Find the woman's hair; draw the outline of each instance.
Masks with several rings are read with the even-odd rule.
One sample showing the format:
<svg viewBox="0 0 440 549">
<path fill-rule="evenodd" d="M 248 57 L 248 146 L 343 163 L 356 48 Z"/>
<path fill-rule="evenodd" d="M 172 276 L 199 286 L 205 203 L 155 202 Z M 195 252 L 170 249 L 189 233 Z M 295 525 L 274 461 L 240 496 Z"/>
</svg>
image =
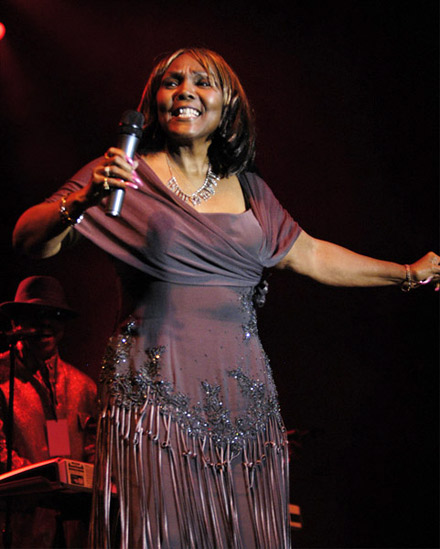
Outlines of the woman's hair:
<svg viewBox="0 0 440 549">
<path fill-rule="evenodd" d="M 158 117 L 156 96 L 161 84 L 163 76 L 175 59 L 184 54 L 190 54 L 208 73 L 213 75 L 223 94 L 223 109 L 221 121 L 219 126 L 211 137 L 212 141 L 208 151 L 209 158 L 214 172 L 221 176 L 227 176 L 239 173 L 246 169 L 252 169 L 255 155 L 255 127 L 253 114 L 245 93 L 238 78 L 232 69 L 220 55 L 210 50 L 202 48 L 182 48 L 158 61 L 152 71 L 143 93 L 139 108 L 145 117 L 145 123 L 143 135 L 139 147 L 139 152 L 157 151 L 164 148 L 166 137 L 158 121 Z"/>
</svg>

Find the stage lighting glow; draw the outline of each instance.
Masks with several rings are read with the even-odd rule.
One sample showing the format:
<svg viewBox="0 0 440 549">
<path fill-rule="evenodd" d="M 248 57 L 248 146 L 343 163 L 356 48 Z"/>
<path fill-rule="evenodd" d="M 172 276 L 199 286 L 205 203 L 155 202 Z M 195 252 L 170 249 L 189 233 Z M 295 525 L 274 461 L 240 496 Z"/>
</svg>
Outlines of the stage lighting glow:
<svg viewBox="0 0 440 549">
<path fill-rule="evenodd" d="M 0 40 L 2 40 L 5 35 L 6 31 L 4 24 L 0 22 Z"/>
</svg>

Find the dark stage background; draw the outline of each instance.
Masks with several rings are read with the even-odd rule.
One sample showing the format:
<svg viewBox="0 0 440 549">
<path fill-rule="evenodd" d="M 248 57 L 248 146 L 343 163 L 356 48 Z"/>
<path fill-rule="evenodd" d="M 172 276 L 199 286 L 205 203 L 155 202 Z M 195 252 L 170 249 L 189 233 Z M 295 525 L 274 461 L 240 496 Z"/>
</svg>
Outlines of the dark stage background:
<svg viewBox="0 0 440 549">
<path fill-rule="evenodd" d="M 280 200 L 309 233 L 366 254 L 403 263 L 413 261 L 431 249 L 438 251 L 438 2 L 429 0 L 297 1 L 271 3 L 170 1 L 2 0 L 0 18 L 6 25 L 6 36 L 0 44 L 1 116 L 1 301 L 12 299 L 20 278 L 32 274 L 54 274 L 66 285 L 71 303 L 81 312 L 82 319 L 72 323 L 63 345 L 64 357 L 97 378 L 100 356 L 113 321 L 114 274 L 104 255 L 89 245 L 46 261 L 34 262 L 14 256 L 10 245 L 11 231 L 20 212 L 46 197 L 76 170 L 115 142 L 116 128 L 122 111 L 135 107 L 155 56 L 184 45 L 203 45 L 220 52 L 239 74 L 256 112 L 258 128 L 258 168 Z M 396 287 L 380 289 L 334 289 L 285 273 L 273 273 L 267 305 L 260 313 L 260 334 L 271 359 L 287 429 L 296 431 L 292 463 L 292 501 L 301 507 L 305 527 L 294 538 L 296 548 L 438 547 L 438 293 L 428 286 L 406 295 Z"/>
</svg>

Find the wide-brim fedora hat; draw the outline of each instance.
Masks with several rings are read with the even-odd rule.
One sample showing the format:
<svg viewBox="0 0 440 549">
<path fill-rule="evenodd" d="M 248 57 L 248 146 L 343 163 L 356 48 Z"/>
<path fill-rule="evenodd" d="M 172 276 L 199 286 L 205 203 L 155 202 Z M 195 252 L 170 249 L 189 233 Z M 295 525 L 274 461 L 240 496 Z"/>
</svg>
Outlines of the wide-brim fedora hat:
<svg viewBox="0 0 440 549">
<path fill-rule="evenodd" d="M 31 276 L 21 281 L 18 286 L 15 296 L 14 301 L 8 301 L 0 304 L 0 310 L 8 317 L 13 319 L 15 315 L 30 313 L 38 309 L 42 310 L 46 309 L 50 312 L 56 313 L 63 318 L 72 318 L 78 315 L 77 311 L 72 310 L 67 301 L 64 290 L 60 283 L 56 278 L 49 276 Z"/>
</svg>

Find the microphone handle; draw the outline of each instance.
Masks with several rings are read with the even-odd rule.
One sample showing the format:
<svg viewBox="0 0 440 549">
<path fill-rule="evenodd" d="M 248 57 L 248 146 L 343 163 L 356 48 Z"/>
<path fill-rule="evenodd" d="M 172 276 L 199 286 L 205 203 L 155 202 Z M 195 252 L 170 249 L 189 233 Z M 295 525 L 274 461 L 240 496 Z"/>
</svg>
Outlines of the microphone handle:
<svg viewBox="0 0 440 549">
<path fill-rule="evenodd" d="M 107 200 L 105 212 L 107 216 L 116 217 L 120 215 L 125 194 L 125 189 L 113 189 Z"/>
<path fill-rule="evenodd" d="M 119 135 L 118 144 L 117 142 L 117 147 L 123 150 L 128 157 L 133 158 L 139 141 L 139 137 L 132 133 L 128 134 L 124 133 Z"/>
<path fill-rule="evenodd" d="M 120 215 L 125 194 L 125 189 L 113 189 L 109 196 L 106 204 L 106 208 L 105 212 L 107 216 L 116 217 Z M 133 134 L 120 134 L 117 146 L 125 152 L 128 157 L 133 158 L 140 138 Z"/>
</svg>

